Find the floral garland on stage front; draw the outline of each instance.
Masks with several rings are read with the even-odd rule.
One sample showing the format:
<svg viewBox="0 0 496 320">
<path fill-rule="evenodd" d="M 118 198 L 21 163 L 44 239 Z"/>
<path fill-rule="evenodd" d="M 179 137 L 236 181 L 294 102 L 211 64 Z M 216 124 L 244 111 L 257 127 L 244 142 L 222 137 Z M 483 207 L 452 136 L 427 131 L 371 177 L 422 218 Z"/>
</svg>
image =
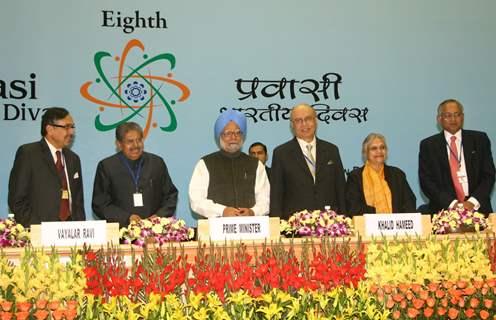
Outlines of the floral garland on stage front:
<svg viewBox="0 0 496 320">
<path fill-rule="evenodd" d="M 21 225 L 16 222 L 13 214 L 9 214 L 7 219 L 0 219 L 0 247 L 23 247 L 30 242 L 29 232 Z"/>
<path fill-rule="evenodd" d="M 317 237 L 328 236 L 332 237 L 349 236 L 353 234 L 352 220 L 350 218 L 337 214 L 335 211 L 328 209 L 322 211 L 318 210 L 311 211 L 305 210 L 294 213 L 287 221 L 283 220 L 281 222 L 281 233 L 287 236 L 313 236 Z"/>
<path fill-rule="evenodd" d="M 442 210 L 433 216 L 432 221 L 432 230 L 434 234 L 444 234 L 468 231 L 476 232 L 484 230 L 488 228 L 489 224 L 487 220 L 482 213 L 476 212 L 472 210 L 468 210 L 463 207 L 457 207 L 446 210 Z"/>
<path fill-rule="evenodd" d="M 133 244 L 139 246 L 143 246 L 147 243 L 155 243 L 159 245 L 169 242 L 178 242 L 191 240 L 194 236 L 194 230 L 187 227 L 184 220 L 173 217 L 168 218 L 164 217 L 154 217 L 146 219 L 134 220 L 133 219 L 127 228 L 120 228 L 120 235 L 121 243 L 128 244 Z"/>
</svg>

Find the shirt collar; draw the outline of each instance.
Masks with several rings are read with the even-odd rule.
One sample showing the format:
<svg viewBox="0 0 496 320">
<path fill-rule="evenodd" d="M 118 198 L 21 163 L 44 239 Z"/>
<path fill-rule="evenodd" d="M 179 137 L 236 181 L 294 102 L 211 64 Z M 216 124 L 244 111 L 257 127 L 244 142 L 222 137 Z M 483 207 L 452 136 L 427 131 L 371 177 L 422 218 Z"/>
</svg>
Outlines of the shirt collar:
<svg viewBox="0 0 496 320">
<path fill-rule="evenodd" d="M 52 156 L 55 160 L 56 162 L 56 151 L 61 151 L 61 155 L 62 154 L 62 150 L 60 149 L 58 149 L 54 146 L 45 138 L 44 138 L 47 144 L 52 155 Z"/>
<path fill-rule="evenodd" d="M 306 142 L 305 140 L 298 138 L 297 139 L 297 140 L 300 146 L 300 148 L 306 152 L 307 148 L 305 147 L 309 144 L 312 145 L 314 151 L 315 150 L 316 144 L 316 137 L 314 136 L 312 141 L 310 142 Z"/>
<path fill-rule="evenodd" d="M 444 135 L 447 142 L 448 140 L 448 144 L 451 140 L 451 137 L 454 136 L 456 137 L 458 142 L 461 141 L 462 137 L 462 131 L 460 128 L 454 135 L 449 132 L 445 130 L 444 131 Z"/>
</svg>

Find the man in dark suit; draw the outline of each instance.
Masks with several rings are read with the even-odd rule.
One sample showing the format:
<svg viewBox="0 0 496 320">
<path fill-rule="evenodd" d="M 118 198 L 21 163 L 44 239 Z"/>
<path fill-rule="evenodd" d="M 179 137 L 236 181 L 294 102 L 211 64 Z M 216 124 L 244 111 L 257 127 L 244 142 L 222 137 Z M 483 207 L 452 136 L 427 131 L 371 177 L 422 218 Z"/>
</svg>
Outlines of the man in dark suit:
<svg viewBox="0 0 496 320">
<path fill-rule="evenodd" d="M 164 160 L 158 156 L 144 151 L 143 134 L 142 128 L 135 122 L 127 122 L 116 128 L 116 142 L 119 152 L 99 162 L 95 176 L 92 203 L 93 211 L 97 216 L 110 222 L 119 222 L 121 228 L 128 226 L 131 220 L 156 216 L 167 217 L 173 215 L 177 204 L 178 192 L 170 177 Z"/>
<path fill-rule="evenodd" d="M 267 148 L 263 143 L 259 142 L 255 142 L 250 145 L 249 150 L 249 155 L 258 159 L 265 166 L 265 170 L 268 177 L 270 181 L 270 174 L 271 168 L 266 165 L 268 158 Z"/>
<path fill-rule="evenodd" d="M 306 209 L 310 210 L 323 209 L 327 206 L 339 213 L 344 212 L 345 208 L 345 176 L 338 148 L 333 144 L 315 137 L 317 122 L 315 110 L 307 104 L 302 104 L 293 108 L 291 112 L 291 127 L 295 137 L 291 140 L 279 146 L 274 150 L 272 159 L 271 180 L 270 215 L 286 219 L 295 212 Z"/>
<path fill-rule="evenodd" d="M 73 140 L 75 129 L 74 120 L 65 108 L 47 108 L 42 117 L 41 130 L 42 139 L 38 142 L 22 145 L 17 151 L 9 180 L 9 190 L 8 201 L 10 210 L 14 213 L 15 220 L 28 228 L 31 224 L 38 224 L 45 221 L 85 220 L 82 174 L 80 160 L 77 154 L 68 149 Z"/>
<path fill-rule="evenodd" d="M 442 132 L 425 139 L 420 143 L 419 162 L 419 178 L 422 191 L 430 199 L 429 208 L 431 213 L 454 206 L 462 205 L 469 210 L 475 210 L 486 214 L 492 212 L 490 196 L 495 180 L 495 169 L 488 136 L 483 132 L 462 129 L 464 118 L 463 107 L 461 103 L 453 99 L 442 101 L 438 108 L 437 122 L 443 128 Z"/>
</svg>

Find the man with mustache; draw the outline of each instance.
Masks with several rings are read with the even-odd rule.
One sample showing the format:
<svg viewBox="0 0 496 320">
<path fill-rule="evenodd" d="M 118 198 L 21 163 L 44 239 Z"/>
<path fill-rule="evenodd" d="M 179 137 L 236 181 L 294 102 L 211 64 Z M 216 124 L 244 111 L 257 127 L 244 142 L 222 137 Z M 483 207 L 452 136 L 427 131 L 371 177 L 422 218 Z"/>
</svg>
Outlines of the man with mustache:
<svg viewBox="0 0 496 320">
<path fill-rule="evenodd" d="M 246 117 L 241 112 L 233 110 L 227 110 L 218 117 L 215 124 L 214 131 L 220 150 L 205 156 L 197 163 L 192 176 L 189 187 L 190 204 L 193 211 L 206 218 L 217 217 L 267 215 L 269 208 L 269 201 L 270 187 L 264 166 L 259 160 L 249 156 L 241 151 L 246 134 Z"/>
<path fill-rule="evenodd" d="M 177 204 L 178 192 L 168 173 L 167 167 L 163 159 L 155 154 L 144 152 L 143 130 L 136 122 L 127 122 L 118 126 L 116 130 L 116 145 L 119 152 L 101 161 L 98 165 L 94 182 L 92 205 L 93 211 L 97 216 L 110 222 L 119 222 L 120 227 L 127 227 L 132 220 L 154 216 L 168 217 L 173 215 Z"/>
<path fill-rule="evenodd" d="M 42 139 L 40 141 L 23 145 L 17 150 L 13 167 L 10 174 L 8 202 L 10 210 L 14 213 L 16 221 L 26 227 L 35 224 L 39 224 L 43 221 L 72 221 L 85 220 L 82 176 L 80 159 L 77 154 L 69 149 L 74 137 L 75 125 L 72 117 L 66 109 L 57 107 L 47 108 L 42 117 L 41 130 Z"/>
</svg>

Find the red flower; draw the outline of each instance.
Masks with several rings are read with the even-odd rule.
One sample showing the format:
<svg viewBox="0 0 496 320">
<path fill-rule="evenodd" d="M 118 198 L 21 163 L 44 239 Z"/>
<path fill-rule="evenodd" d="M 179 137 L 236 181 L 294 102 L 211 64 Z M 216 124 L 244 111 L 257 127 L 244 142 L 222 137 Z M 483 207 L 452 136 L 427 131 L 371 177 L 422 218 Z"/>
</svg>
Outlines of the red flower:
<svg viewBox="0 0 496 320">
<path fill-rule="evenodd" d="M 43 310 L 39 309 L 33 314 L 37 320 L 43 320 L 47 318 L 49 314 L 50 313 L 46 310 Z"/>
<path fill-rule="evenodd" d="M 425 308 L 423 313 L 424 317 L 429 318 L 433 315 L 434 311 L 432 308 L 428 307 L 426 308 Z"/>
<path fill-rule="evenodd" d="M 491 309 L 493 304 L 493 300 L 488 299 L 484 299 L 484 305 L 487 309 Z"/>
<path fill-rule="evenodd" d="M 481 310 L 479 313 L 480 318 L 484 320 L 487 319 L 489 319 L 487 318 L 491 315 L 485 310 Z"/>
<path fill-rule="evenodd" d="M 0 303 L 0 304 L 2 308 L 2 310 L 7 312 L 10 311 L 13 304 L 13 302 L 5 300 Z"/>
<path fill-rule="evenodd" d="M 24 302 L 18 302 L 16 305 L 18 310 L 22 312 L 28 312 L 31 307 L 31 303 L 30 303 L 26 301 Z"/>
<path fill-rule="evenodd" d="M 474 309 L 470 308 L 466 310 L 465 309 L 464 313 L 467 318 L 471 318 L 475 316 L 475 312 Z"/>
<path fill-rule="evenodd" d="M 410 318 L 416 318 L 419 314 L 420 313 L 417 309 L 413 308 L 408 308 L 407 312 L 407 316 Z"/>
<path fill-rule="evenodd" d="M 97 257 L 96 253 L 92 251 L 88 251 L 86 254 L 86 260 L 90 262 L 95 261 Z"/>
<path fill-rule="evenodd" d="M 16 319 L 19 320 L 25 320 L 29 318 L 29 311 L 20 311 L 15 313 L 16 315 Z"/>
<path fill-rule="evenodd" d="M 446 314 L 447 310 L 445 308 L 441 307 L 437 309 L 437 314 L 440 316 L 442 316 Z"/>
<path fill-rule="evenodd" d="M 448 311 L 448 317 L 451 319 L 456 319 L 458 316 L 459 312 L 460 311 L 454 308 L 450 308 Z"/>
<path fill-rule="evenodd" d="M 11 313 L 13 312 L 1 311 L 0 314 L 0 319 L 3 320 L 8 320 L 12 319 L 13 314 Z"/>
<path fill-rule="evenodd" d="M 393 319 L 400 319 L 401 315 L 401 312 L 399 310 L 395 310 L 392 314 Z"/>
</svg>

